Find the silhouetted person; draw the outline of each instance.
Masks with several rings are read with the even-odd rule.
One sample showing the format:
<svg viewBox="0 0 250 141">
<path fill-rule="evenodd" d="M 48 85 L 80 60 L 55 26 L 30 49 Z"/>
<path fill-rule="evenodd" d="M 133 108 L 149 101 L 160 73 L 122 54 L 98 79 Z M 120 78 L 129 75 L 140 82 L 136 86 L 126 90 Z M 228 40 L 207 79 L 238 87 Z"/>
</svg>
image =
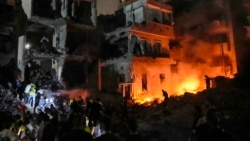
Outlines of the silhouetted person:
<svg viewBox="0 0 250 141">
<path fill-rule="evenodd" d="M 14 86 L 15 94 L 14 92 L 15 96 L 18 96 L 19 100 L 22 100 L 23 98 L 23 94 L 24 88 L 22 79 L 20 75 L 19 74 L 16 78 L 16 80 Z"/>
<path fill-rule="evenodd" d="M 206 75 L 205 76 L 206 89 L 210 89 L 211 87 L 211 78 Z"/>
<path fill-rule="evenodd" d="M 64 131 L 63 132 L 60 136 L 61 140 L 59 141 L 92 141 L 93 139 L 93 137 L 90 132 L 85 131 L 84 128 L 83 124 L 82 123 L 82 116 L 81 114 L 77 114 L 75 115 L 71 118 L 72 119 L 68 121 L 67 129 Z"/>
<path fill-rule="evenodd" d="M 93 139 L 92 135 L 88 132 L 87 132 L 82 129 L 73 129 L 64 134 L 61 141 L 93 141 Z"/>
<path fill-rule="evenodd" d="M 167 91 L 163 90 L 162 89 L 162 93 L 164 97 L 163 105 L 166 106 L 168 99 L 169 99 Z"/>
<path fill-rule="evenodd" d="M 125 141 L 144 141 L 143 137 L 142 136 L 138 131 L 138 124 L 136 120 L 135 119 L 132 119 L 128 120 L 128 122 L 129 134 L 126 136 Z"/>
<path fill-rule="evenodd" d="M 208 112 L 206 116 L 206 122 L 200 125 L 196 128 L 196 133 L 197 141 L 228 141 L 232 141 L 234 140 L 231 135 L 224 131 L 222 128 L 218 127 L 217 126 L 218 122 L 216 118 L 215 114 L 213 110 L 212 110 Z"/>
<path fill-rule="evenodd" d="M 39 104 L 40 99 L 41 95 L 38 91 L 35 97 L 35 102 L 33 111 L 35 114 L 36 110 L 36 109 Z"/>
<path fill-rule="evenodd" d="M 103 118 L 100 122 L 100 126 L 102 134 L 102 135 L 94 139 L 94 141 L 119 141 L 119 137 L 112 133 L 111 128 L 111 119 L 107 117 Z"/>
<path fill-rule="evenodd" d="M 101 100 L 99 97 L 95 99 L 97 100 L 93 102 L 90 106 L 91 106 L 89 112 L 88 116 L 90 120 L 91 123 L 92 121 L 95 127 L 96 124 L 100 119 L 102 115 L 103 106 L 101 102 Z"/>
<path fill-rule="evenodd" d="M 199 123 L 200 125 L 203 117 L 202 108 L 200 105 L 196 105 L 197 106 L 194 106 L 193 121 L 192 129 L 191 134 L 189 137 L 189 140 L 196 139 L 196 135 L 195 137 L 197 128 L 199 125 Z"/>
<path fill-rule="evenodd" d="M 89 116 L 89 111 L 90 113 L 91 106 L 94 101 L 93 102 L 92 98 L 88 97 L 86 97 L 86 101 L 85 104 L 86 102 L 85 111 L 86 115 Z"/>
</svg>

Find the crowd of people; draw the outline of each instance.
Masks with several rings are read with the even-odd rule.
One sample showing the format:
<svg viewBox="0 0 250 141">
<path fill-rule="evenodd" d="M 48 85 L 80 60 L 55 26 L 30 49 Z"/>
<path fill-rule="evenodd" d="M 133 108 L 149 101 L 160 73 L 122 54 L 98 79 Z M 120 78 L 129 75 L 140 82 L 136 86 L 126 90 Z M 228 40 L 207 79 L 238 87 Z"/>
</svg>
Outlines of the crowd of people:
<svg viewBox="0 0 250 141">
<path fill-rule="evenodd" d="M 7 112 L 1 113 L 2 118 L 0 119 L 5 122 L 1 122 L 0 137 L 0 141 L 10 140 L 11 141 L 66 141 L 71 140 L 78 141 L 105 140 L 121 140 L 122 138 L 116 135 L 111 132 L 111 117 L 105 109 L 99 97 L 95 99 L 89 98 L 85 100 L 79 97 L 69 100 L 70 111 L 67 113 L 62 113 L 52 105 L 44 110 L 45 111 L 34 112 L 26 107 L 30 100 L 29 100 L 27 104 L 23 104 L 19 106 L 20 114 L 14 115 Z"/>
<path fill-rule="evenodd" d="M 68 140 L 80 141 L 147 141 L 156 139 L 145 138 L 147 137 L 139 132 L 137 120 L 132 117 L 128 110 L 126 99 L 121 99 L 120 107 L 115 107 L 120 110 L 113 110 L 103 104 L 102 99 L 98 97 L 87 97 L 85 100 L 80 97 L 75 97 L 69 100 L 69 105 L 70 109 L 68 113 L 62 113 L 52 105 L 43 111 L 35 112 L 27 109 L 24 104 L 19 106 L 20 114 L 16 115 L 12 115 L 11 113 L 1 113 L 1 115 L 6 117 L 1 119 L 6 122 L 1 122 L 0 135 L 0 141 L 10 140 L 11 141 L 70 141 Z M 192 134 L 190 137 L 190 141 L 195 140 L 201 141 L 210 140 L 234 140 L 223 129 L 221 126 L 221 122 L 222 118 L 219 111 L 210 103 L 204 104 L 204 107 L 196 106 L 195 107 L 194 121 L 192 129 Z M 114 123 L 119 119 L 119 126 L 123 126 L 125 132 L 122 134 L 114 130 Z M 170 103 L 164 103 L 165 107 Z M 171 102 L 170 98 L 167 102 Z"/>
<path fill-rule="evenodd" d="M 109 109 L 104 106 L 100 97 L 92 98 L 94 97 L 88 97 L 84 99 L 80 96 L 67 99 L 67 103 L 61 103 L 68 105 L 69 109 L 68 111 L 64 111 L 53 104 L 51 104 L 47 107 L 44 107 L 44 110 L 37 108 L 42 105 L 45 105 L 46 101 L 44 97 L 44 93 L 35 83 L 31 81 L 24 86 L 20 77 L 17 77 L 16 82 L 14 93 L 14 97 L 20 102 L 17 106 L 20 112 L 14 116 L 12 112 L 5 111 L 1 113 L 1 118 L 0 120 L 5 121 L 0 123 L 0 141 L 66 141 L 71 140 L 78 141 L 88 141 L 95 140 L 100 141 L 104 140 L 115 141 L 125 141 L 127 137 L 134 136 L 136 137 L 136 122 L 129 122 L 131 126 L 131 130 L 127 135 L 122 137 L 112 132 L 112 113 Z M 121 118 L 124 122 L 127 118 L 127 115 L 125 113 L 127 107 L 125 99 L 122 99 L 120 108 L 122 117 Z M 51 91 L 57 93 L 57 87 L 51 84 Z M 130 127 L 126 129 L 130 131 Z M 21 92 L 20 88 L 23 87 Z"/>
</svg>

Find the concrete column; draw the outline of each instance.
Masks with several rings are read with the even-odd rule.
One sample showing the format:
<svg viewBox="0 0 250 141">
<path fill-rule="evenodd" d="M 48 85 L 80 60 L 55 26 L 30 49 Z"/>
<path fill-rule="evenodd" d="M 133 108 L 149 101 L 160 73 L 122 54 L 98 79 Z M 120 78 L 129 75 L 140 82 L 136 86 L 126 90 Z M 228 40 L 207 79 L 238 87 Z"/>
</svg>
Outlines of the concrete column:
<svg viewBox="0 0 250 141">
<path fill-rule="evenodd" d="M 24 73 L 25 65 L 24 54 L 25 48 L 24 48 L 26 41 L 26 37 L 24 36 L 20 36 L 18 40 L 18 44 L 17 57 L 17 66 L 21 71 L 21 77 L 24 78 Z"/>
<path fill-rule="evenodd" d="M 30 19 L 32 15 L 32 0 L 22 0 L 22 6 L 26 15 L 27 15 L 27 18 Z"/>
</svg>

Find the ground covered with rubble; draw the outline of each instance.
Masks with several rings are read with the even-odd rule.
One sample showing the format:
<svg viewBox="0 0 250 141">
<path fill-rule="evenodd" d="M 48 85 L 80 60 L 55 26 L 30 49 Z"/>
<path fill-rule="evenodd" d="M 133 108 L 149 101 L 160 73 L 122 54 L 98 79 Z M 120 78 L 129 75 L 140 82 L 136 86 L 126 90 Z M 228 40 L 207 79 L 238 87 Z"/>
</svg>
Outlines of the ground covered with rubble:
<svg viewBox="0 0 250 141">
<path fill-rule="evenodd" d="M 249 90 L 243 88 L 221 87 L 202 91 L 195 94 L 187 93 L 181 96 L 170 97 L 170 98 L 166 106 L 156 104 L 152 103 L 149 105 L 136 105 L 136 104 L 128 106 L 128 117 L 132 117 L 138 121 L 139 128 L 139 132 L 143 134 L 146 139 L 160 141 L 185 141 L 189 140 L 191 136 L 194 119 L 195 106 L 199 106 L 204 107 L 208 102 L 218 109 L 221 114 L 221 127 L 231 136 L 231 140 L 244 141 L 249 140 L 250 136 L 250 111 L 248 110 L 250 107 L 250 101 Z M 119 118 L 113 118 L 113 131 L 121 135 L 125 134 L 124 126 Z M 104 94 L 103 99 L 104 103 L 110 103 L 111 98 L 108 99 L 108 94 Z"/>
</svg>

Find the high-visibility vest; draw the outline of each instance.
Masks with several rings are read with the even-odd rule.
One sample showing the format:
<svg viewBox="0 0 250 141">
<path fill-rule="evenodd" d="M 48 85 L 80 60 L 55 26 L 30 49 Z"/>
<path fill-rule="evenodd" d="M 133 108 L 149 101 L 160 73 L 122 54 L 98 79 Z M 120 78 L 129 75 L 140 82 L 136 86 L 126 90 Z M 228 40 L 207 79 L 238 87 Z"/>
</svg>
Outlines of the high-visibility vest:
<svg viewBox="0 0 250 141">
<path fill-rule="evenodd" d="M 36 88 L 35 87 L 31 87 L 30 92 L 29 94 L 32 95 L 36 95 Z"/>
<path fill-rule="evenodd" d="M 69 104 L 70 106 L 74 101 L 74 99 L 70 99 Z"/>
</svg>

